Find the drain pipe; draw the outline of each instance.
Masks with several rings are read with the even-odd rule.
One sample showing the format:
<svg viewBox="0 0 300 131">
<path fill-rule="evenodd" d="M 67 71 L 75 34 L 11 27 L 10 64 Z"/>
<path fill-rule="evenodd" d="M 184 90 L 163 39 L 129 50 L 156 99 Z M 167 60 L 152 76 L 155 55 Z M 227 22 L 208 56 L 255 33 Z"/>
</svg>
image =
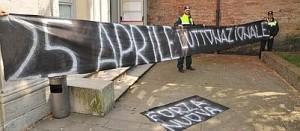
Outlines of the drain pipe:
<svg viewBox="0 0 300 131">
<path fill-rule="evenodd" d="M 220 4 L 220 0 L 217 0 L 216 3 L 216 27 L 220 27 L 221 16 L 220 12 L 221 13 L 220 7 L 221 9 Z M 217 54 L 220 54 L 220 50 L 217 50 Z"/>
<path fill-rule="evenodd" d="M 219 27 L 220 27 L 221 16 L 220 12 L 221 14 L 220 5 L 220 0 L 217 0 L 216 7 L 216 26 Z"/>
</svg>

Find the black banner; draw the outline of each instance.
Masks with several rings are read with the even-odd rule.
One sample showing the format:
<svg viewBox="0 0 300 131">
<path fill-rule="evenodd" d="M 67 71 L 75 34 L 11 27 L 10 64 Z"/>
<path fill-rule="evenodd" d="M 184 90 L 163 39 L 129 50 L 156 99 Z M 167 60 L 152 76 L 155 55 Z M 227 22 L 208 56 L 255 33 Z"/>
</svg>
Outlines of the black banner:
<svg viewBox="0 0 300 131">
<path fill-rule="evenodd" d="M 24 78 L 43 77 L 92 72 L 102 70 L 158 62 L 176 59 L 183 56 L 203 52 L 209 52 L 217 50 L 221 50 L 258 41 L 264 38 L 268 37 L 266 22 L 259 21 L 241 25 L 222 27 L 218 28 L 214 27 L 203 27 L 197 26 L 184 29 L 178 29 L 168 26 L 145 26 L 127 25 L 77 20 L 71 20 L 38 16 L 20 15 L 13 14 L 0 18 L 0 41 L 4 67 L 5 80 L 12 80 Z"/>
<path fill-rule="evenodd" d="M 142 113 L 144 115 L 149 119 L 154 122 L 157 122 L 161 124 L 166 130 L 171 131 L 180 131 L 189 127 L 195 124 L 208 120 L 208 119 L 213 117 L 220 113 L 225 111 L 229 109 L 229 108 L 213 102 L 209 100 L 202 98 L 198 96 L 191 96 L 193 97 L 186 98 L 182 100 L 162 106 L 153 108 L 147 111 Z"/>
</svg>

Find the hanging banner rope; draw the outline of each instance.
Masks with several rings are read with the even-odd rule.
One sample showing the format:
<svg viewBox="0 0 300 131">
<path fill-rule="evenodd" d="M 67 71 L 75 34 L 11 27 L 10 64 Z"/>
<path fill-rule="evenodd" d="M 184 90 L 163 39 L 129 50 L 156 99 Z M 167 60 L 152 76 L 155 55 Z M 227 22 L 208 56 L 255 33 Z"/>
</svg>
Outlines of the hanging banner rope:
<svg viewBox="0 0 300 131">
<path fill-rule="evenodd" d="M 168 26 L 143 26 L 103 23 L 79 20 L 70 20 L 57 18 L 27 15 L 23 15 L 11 14 L 0 18 L 0 41 L 4 67 L 5 80 L 12 80 L 39 77 L 46 77 L 71 74 L 87 73 L 101 70 L 145 64 L 177 59 L 183 56 L 198 53 L 210 52 L 217 50 L 222 50 L 259 41 L 269 36 L 266 21 L 259 21 L 240 25 L 221 27 L 204 27 L 198 26 L 188 27 L 184 29 L 178 29 Z"/>
</svg>

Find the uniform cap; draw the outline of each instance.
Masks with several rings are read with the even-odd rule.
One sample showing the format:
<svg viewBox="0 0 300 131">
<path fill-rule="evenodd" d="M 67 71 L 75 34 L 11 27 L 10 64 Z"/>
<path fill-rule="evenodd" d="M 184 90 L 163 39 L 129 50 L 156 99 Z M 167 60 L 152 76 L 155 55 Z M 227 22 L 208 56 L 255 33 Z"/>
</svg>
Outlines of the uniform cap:
<svg viewBox="0 0 300 131">
<path fill-rule="evenodd" d="M 184 10 L 190 10 L 190 6 L 184 6 Z"/>
<path fill-rule="evenodd" d="M 271 15 L 269 14 L 273 15 L 273 11 L 268 11 L 268 15 Z"/>
</svg>

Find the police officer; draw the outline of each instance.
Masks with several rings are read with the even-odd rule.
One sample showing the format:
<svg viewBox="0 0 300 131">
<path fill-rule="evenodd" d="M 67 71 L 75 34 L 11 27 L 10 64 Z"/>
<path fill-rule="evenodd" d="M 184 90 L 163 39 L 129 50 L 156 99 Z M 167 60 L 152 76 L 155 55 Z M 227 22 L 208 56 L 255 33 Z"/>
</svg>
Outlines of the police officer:
<svg viewBox="0 0 300 131">
<path fill-rule="evenodd" d="M 180 26 L 178 27 L 184 28 L 186 26 L 190 26 L 194 25 L 194 23 L 192 19 L 190 11 L 190 7 L 189 6 L 185 6 L 184 9 L 184 14 L 180 17 L 178 19 L 175 24 L 175 26 Z M 178 60 L 177 67 L 179 72 L 184 73 L 183 67 L 184 61 L 185 58 L 186 60 L 186 69 L 189 70 L 196 70 L 191 66 L 192 62 L 192 58 L 190 54 L 189 56 L 179 58 Z"/>
<path fill-rule="evenodd" d="M 262 40 L 261 43 L 261 51 L 265 51 L 265 47 L 267 44 L 267 51 L 272 51 L 273 44 L 274 38 L 278 33 L 279 31 L 279 27 L 278 22 L 274 19 L 273 15 L 273 11 L 269 11 L 268 14 L 268 18 L 266 19 L 268 27 L 268 31 L 270 35 L 271 36 L 267 39 Z"/>
</svg>

